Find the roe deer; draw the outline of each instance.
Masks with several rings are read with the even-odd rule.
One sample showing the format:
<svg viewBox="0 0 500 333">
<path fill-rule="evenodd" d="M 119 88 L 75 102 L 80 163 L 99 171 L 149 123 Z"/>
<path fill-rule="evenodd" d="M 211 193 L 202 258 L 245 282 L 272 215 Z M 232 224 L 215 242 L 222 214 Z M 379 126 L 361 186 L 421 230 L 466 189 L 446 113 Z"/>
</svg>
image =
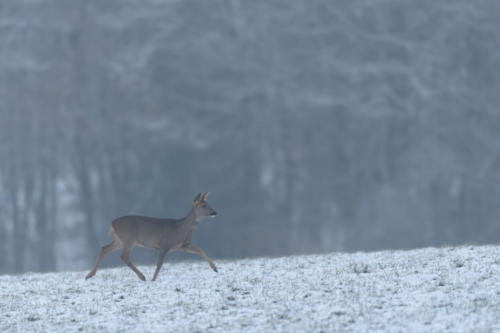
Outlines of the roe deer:
<svg viewBox="0 0 500 333">
<path fill-rule="evenodd" d="M 202 218 L 208 216 L 215 217 L 216 213 L 213 208 L 208 205 L 206 201 L 210 192 L 200 193 L 195 197 L 193 207 L 185 217 L 181 219 L 155 218 L 142 216 L 126 216 L 120 217 L 112 221 L 110 230 L 113 240 L 110 244 L 102 247 L 97 258 L 95 265 L 85 278 L 88 279 L 95 275 L 102 257 L 107 254 L 115 250 L 122 249 L 121 259 L 134 271 L 141 280 L 145 281 L 145 277 L 130 260 L 130 255 L 135 245 L 151 248 L 158 249 L 159 253 L 158 257 L 157 266 L 152 281 L 155 281 L 162 266 L 165 255 L 169 252 L 177 250 L 183 250 L 190 253 L 199 254 L 203 259 L 207 261 L 212 269 L 217 273 L 217 268 L 211 259 L 206 255 L 204 251 L 191 244 L 192 234 Z"/>
</svg>

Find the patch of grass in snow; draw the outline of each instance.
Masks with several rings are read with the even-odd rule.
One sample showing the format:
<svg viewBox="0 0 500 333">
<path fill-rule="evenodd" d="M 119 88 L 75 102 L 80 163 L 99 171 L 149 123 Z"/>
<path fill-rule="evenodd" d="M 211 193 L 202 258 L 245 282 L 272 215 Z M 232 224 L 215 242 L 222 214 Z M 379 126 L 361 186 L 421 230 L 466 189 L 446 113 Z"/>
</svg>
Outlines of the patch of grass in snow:
<svg viewBox="0 0 500 333">
<path fill-rule="evenodd" d="M 92 280 L 84 281 L 86 272 L 68 272 L 41 274 L 33 273 L 16 276 L 0 276 L 0 332 L 85 331 L 170 332 L 187 331 L 195 332 L 260 331 L 408 331 L 499 331 L 500 306 L 498 300 L 500 296 L 500 247 L 490 246 L 460 247 L 432 248 L 409 251 L 386 251 L 366 253 L 312 255 L 277 258 L 263 258 L 218 262 L 219 274 L 214 274 L 204 262 L 181 262 L 173 264 L 166 263 L 157 281 L 141 282 L 128 267 L 101 269 Z M 153 274 L 154 266 L 139 268 L 149 277 Z"/>
</svg>

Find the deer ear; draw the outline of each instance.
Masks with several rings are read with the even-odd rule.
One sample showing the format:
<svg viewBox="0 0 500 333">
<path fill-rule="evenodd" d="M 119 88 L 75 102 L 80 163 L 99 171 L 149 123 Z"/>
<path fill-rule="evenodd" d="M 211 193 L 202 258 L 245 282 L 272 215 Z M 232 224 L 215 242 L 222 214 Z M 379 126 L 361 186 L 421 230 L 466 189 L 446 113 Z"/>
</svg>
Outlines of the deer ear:
<svg viewBox="0 0 500 333">
<path fill-rule="evenodd" d="M 194 201 L 195 205 L 196 204 L 201 200 L 203 193 L 200 192 L 195 198 Z"/>
<path fill-rule="evenodd" d="M 209 195 L 210 195 L 210 192 L 205 192 L 202 197 L 202 201 L 206 201 L 207 200 Z"/>
</svg>

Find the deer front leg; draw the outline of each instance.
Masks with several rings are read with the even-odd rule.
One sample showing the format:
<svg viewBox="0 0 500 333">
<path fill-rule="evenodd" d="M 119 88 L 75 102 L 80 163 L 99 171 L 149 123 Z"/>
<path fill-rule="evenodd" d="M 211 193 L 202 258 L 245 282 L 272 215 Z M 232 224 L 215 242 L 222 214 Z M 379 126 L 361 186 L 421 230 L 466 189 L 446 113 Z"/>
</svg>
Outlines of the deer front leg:
<svg viewBox="0 0 500 333">
<path fill-rule="evenodd" d="M 196 254 L 200 255 L 203 259 L 207 261 L 212 269 L 216 272 L 218 272 L 217 268 L 213 261 L 207 256 L 203 250 L 191 244 L 184 246 L 181 249 L 189 253 Z"/>
<path fill-rule="evenodd" d="M 164 258 L 168 251 L 168 249 L 161 250 L 160 248 L 158 258 L 157 265 L 152 281 L 155 281 L 160 270 L 163 264 Z"/>
</svg>

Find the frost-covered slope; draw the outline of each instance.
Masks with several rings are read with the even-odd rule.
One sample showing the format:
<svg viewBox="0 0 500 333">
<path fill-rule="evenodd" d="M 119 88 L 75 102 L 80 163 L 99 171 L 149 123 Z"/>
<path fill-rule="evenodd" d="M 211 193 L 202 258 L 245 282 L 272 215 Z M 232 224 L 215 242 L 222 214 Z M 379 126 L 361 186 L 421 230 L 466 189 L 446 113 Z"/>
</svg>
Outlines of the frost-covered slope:
<svg viewBox="0 0 500 333">
<path fill-rule="evenodd" d="M 169 332 L 285 331 L 290 332 L 312 331 L 316 332 L 347 331 L 500 331 L 500 247 L 488 246 L 467 246 L 456 248 L 433 248 L 408 251 L 387 251 L 372 253 L 313 255 L 270 259 L 266 258 L 218 262 L 219 274 L 213 273 L 205 262 L 166 263 L 157 282 L 141 282 L 128 267 L 100 270 L 93 279 L 85 281 L 86 272 L 67 272 L 43 274 L 26 274 L 18 276 L 0 276 L 0 332 L 50 331 Z M 150 279 L 154 267 L 139 267 Z"/>
</svg>

